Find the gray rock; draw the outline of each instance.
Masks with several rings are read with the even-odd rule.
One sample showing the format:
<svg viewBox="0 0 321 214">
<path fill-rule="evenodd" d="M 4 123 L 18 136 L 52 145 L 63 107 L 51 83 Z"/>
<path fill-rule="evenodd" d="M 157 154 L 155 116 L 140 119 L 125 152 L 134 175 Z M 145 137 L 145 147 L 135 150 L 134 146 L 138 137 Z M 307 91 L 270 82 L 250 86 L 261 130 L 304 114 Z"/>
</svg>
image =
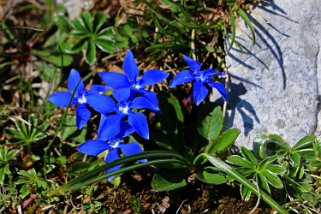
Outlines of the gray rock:
<svg viewBox="0 0 321 214">
<path fill-rule="evenodd" d="M 77 17 L 81 14 L 82 10 L 82 9 L 89 10 L 93 8 L 94 4 L 92 0 L 57 0 L 57 3 L 62 4 L 66 9 L 68 13 L 69 18 L 72 19 L 76 18 Z"/>
<path fill-rule="evenodd" d="M 259 133 L 273 133 L 281 135 L 291 146 L 306 134 L 321 134 L 321 114 L 319 110 L 318 100 L 321 83 L 321 57 L 319 53 L 321 41 L 321 2 L 313 0 L 273 0 L 260 3 L 253 11 L 250 16 L 256 31 L 257 40 L 256 45 L 252 46 L 250 31 L 243 21 L 239 21 L 237 28 L 237 40 L 243 48 L 243 52 L 236 48 L 231 49 L 226 59 L 228 71 L 231 77 L 230 94 L 227 115 L 227 126 L 239 128 L 242 132 L 237 141 L 237 145 L 252 148 L 253 139 Z"/>
</svg>

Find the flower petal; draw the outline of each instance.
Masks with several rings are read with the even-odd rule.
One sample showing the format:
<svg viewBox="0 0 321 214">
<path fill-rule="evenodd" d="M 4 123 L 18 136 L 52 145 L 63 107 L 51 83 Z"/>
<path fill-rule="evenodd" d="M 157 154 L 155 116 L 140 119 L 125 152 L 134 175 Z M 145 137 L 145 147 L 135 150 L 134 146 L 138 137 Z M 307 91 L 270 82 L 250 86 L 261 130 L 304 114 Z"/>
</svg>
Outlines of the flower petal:
<svg viewBox="0 0 321 214">
<path fill-rule="evenodd" d="M 128 136 L 134 132 L 136 131 L 127 123 L 129 122 L 121 122 L 120 127 L 121 130 L 120 131 L 116 136 L 115 138 L 120 139 Z"/>
<path fill-rule="evenodd" d="M 208 90 L 201 81 L 196 81 L 195 83 L 194 81 L 193 88 L 193 95 L 194 103 L 195 101 L 196 105 L 198 105 L 204 100 L 208 93 Z"/>
<path fill-rule="evenodd" d="M 165 79 L 169 76 L 169 74 L 160 70 L 153 69 L 145 72 L 144 73 L 142 77 L 139 82 L 140 82 L 140 84 L 145 86 L 146 85 L 153 85 L 164 80 Z"/>
<path fill-rule="evenodd" d="M 135 82 L 139 73 L 139 70 L 134 58 L 133 53 L 129 50 L 128 50 L 125 57 L 124 61 L 123 68 L 126 74 L 129 76 L 130 80 L 131 81 Z"/>
<path fill-rule="evenodd" d="M 194 73 L 196 72 L 197 73 L 200 71 L 201 67 L 201 66 L 200 62 L 196 61 L 185 55 L 183 55 L 183 58 L 184 60 L 188 65 L 191 71 Z"/>
<path fill-rule="evenodd" d="M 110 150 L 105 159 L 105 162 L 108 163 L 109 163 L 115 160 L 118 160 L 120 157 L 118 153 L 118 149 L 113 149 L 111 150 Z M 117 170 L 120 169 L 120 165 L 118 165 L 116 166 L 111 168 L 105 171 L 105 173 L 112 172 Z M 111 181 L 114 177 L 115 176 L 110 176 L 109 178 L 108 176 L 108 181 Z"/>
<path fill-rule="evenodd" d="M 99 75 L 102 80 L 109 86 L 113 88 L 118 88 L 129 87 L 130 85 L 128 78 L 126 75 L 114 72 L 100 72 Z"/>
<path fill-rule="evenodd" d="M 101 116 L 98 129 L 98 139 L 101 139 L 100 134 L 101 136 L 101 132 L 104 126 L 105 122 L 107 118 L 108 117 L 104 114 L 101 114 Z"/>
<path fill-rule="evenodd" d="M 150 109 L 156 112 L 160 112 L 159 111 L 158 99 L 155 93 L 151 91 L 146 90 L 142 90 L 141 93 L 142 96 L 148 99 L 151 104 L 153 105 L 153 109 Z"/>
<path fill-rule="evenodd" d="M 73 98 L 71 93 L 69 92 L 57 92 L 53 94 L 48 98 L 49 101 L 57 106 L 64 107 L 68 107 L 69 101 L 70 103 L 70 105 L 76 104 L 77 102 L 78 101 L 74 98 Z"/>
<path fill-rule="evenodd" d="M 107 143 L 101 140 L 91 140 L 87 141 L 78 146 L 77 149 L 79 152 L 90 155 L 96 156 L 102 152 L 108 149 L 108 147 Z"/>
<path fill-rule="evenodd" d="M 188 82 L 192 81 L 194 78 L 192 74 L 189 70 L 183 70 L 174 77 L 170 84 L 170 88 L 172 88 L 178 85 Z"/>
<path fill-rule="evenodd" d="M 144 114 L 140 113 L 133 113 L 128 115 L 128 122 L 135 130 L 139 135 L 146 139 L 149 139 L 149 130 L 146 116 Z"/>
<path fill-rule="evenodd" d="M 135 142 L 130 142 L 132 143 L 122 144 L 121 143 L 120 148 L 122 152 L 125 156 L 129 156 L 143 152 L 142 148 Z"/>
<path fill-rule="evenodd" d="M 87 107 L 86 104 L 83 104 L 79 105 L 76 109 L 76 124 L 78 128 L 79 129 L 83 128 L 86 124 L 90 118 L 91 117 L 91 113 Z"/>
<path fill-rule="evenodd" d="M 109 113 L 113 111 L 115 106 L 115 104 L 112 98 L 106 95 L 98 94 L 94 94 L 90 95 L 87 95 L 86 98 L 88 105 L 90 106 L 96 111 L 103 114 Z"/>
<path fill-rule="evenodd" d="M 112 93 L 115 98 L 118 102 L 126 101 L 130 96 L 131 92 L 130 87 L 126 87 L 122 88 L 114 89 Z"/>
<path fill-rule="evenodd" d="M 140 109 L 145 108 L 149 109 L 153 111 L 158 111 L 159 109 L 155 107 L 155 105 L 149 101 L 149 100 L 144 97 L 138 97 L 133 100 L 133 101 L 129 103 L 129 107 L 132 109 Z"/>
<path fill-rule="evenodd" d="M 73 93 L 74 91 L 78 92 L 76 93 L 77 95 L 80 91 L 84 90 L 84 83 L 81 78 L 79 73 L 76 69 L 72 69 L 68 78 L 68 89 Z"/>
<path fill-rule="evenodd" d="M 227 102 L 228 102 L 228 96 L 227 91 L 222 83 L 216 82 L 209 82 L 208 85 L 213 88 L 216 88 L 221 95 L 223 99 Z"/>
<path fill-rule="evenodd" d="M 205 69 L 203 72 L 203 76 L 207 78 L 208 77 L 210 77 L 214 75 L 218 75 L 223 76 L 224 74 L 224 73 L 216 71 L 217 70 L 211 69 Z"/>
<path fill-rule="evenodd" d="M 121 130 L 121 126 L 120 126 L 123 116 L 121 115 L 110 115 L 102 121 L 103 123 L 104 124 L 100 125 L 100 130 L 98 135 L 100 140 L 109 140 L 115 137 Z"/>
<path fill-rule="evenodd" d="M 110 90 L 111 88 L 107 86 L 102 85 L 98 85 L 98 84 L 96 85 L 92 85 L 89 91 L 89 94 L 97 94 L 106 92 Z"/>
</svg>

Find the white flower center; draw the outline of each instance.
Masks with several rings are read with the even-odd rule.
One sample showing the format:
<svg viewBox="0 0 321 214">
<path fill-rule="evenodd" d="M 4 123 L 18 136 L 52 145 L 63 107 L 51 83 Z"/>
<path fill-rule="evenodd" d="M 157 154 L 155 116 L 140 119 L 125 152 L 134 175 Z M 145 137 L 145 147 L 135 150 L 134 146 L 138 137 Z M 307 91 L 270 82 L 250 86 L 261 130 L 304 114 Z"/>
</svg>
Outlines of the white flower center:
<svg viewBox="0 0 321 214">
<path fill-rule="evenodd" d="M 121 142 L 117 141 L 112 143 L 111 142 L 111 147 L 114 148 L 114 149 L 119 147 L 119 143 Z"/>
<path fill-rule="evenodd" d="M 133 88 L 138 89 L 142 88 L 140 87 L 142 86 L 138 84 L 134 84 L 133 87 Z"/>
<path fill-rule="evenodd" d="M 78 99 L 78 103 L 82 104 L 87 103 L 87 101 L 85 95 L 83 95 L 79 98 Z"/>
<path fill-rule="evenodd" d="M 128 114 L 129 110 L 129 108 L 126 104 L 126 106 L 121 106 L 119 107 L 119 111 L 123 113 L 124 114 Z"/>
</svg>

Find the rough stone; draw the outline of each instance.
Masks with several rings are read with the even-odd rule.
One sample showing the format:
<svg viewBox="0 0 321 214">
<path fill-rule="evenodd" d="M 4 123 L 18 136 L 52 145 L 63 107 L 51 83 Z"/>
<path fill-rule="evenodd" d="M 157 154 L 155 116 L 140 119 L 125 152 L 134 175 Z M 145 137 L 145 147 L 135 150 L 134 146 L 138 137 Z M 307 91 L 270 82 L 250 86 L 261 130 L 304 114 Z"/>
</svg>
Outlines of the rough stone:
<svg viewBox="0 0 321 214">
<path fill-rule="evenodd" d="M 226 59 L 228 72 L 231 78 L 229 103 L 227 114 L 227 126 L 239 128 L 242 132 L 237 141 L 237 145 L 252 148 L 253 139 L 259 133 L 273 133 L 281 135 L 291 146 L 306 134 L 321 134 L 321 113 L 319 113 L 319 104 L 321 80 L 321 58 L 319 53 L 321 41 L 321 2 L 313 0 L 273 0 L 264 1 L 256 6 L 250 16 L 256 32 L 256 45 L 252 45 L 249 28 L 240 20 L 237 27 L 237 40 L 242 47 L 242 51 L 235 47 L 230 50 Z"/>
</svg>

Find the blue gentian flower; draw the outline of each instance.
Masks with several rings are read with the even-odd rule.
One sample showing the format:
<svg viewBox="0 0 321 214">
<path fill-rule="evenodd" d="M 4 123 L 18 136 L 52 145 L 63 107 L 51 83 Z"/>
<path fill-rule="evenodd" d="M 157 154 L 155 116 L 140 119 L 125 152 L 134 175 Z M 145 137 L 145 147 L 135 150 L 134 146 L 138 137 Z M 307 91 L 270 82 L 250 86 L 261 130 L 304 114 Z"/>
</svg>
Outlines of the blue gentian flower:
<svg viewBox="0 0 321 214">
<path fill-rule="evenodd" d="M 68 88 L 71 92 L 57 92 L 51 95 L 48 100 L 54 104 L 61 107 L 68 107 L 68 105 L 74 105 L 74 104 L 78 105 L 76 108 L 76 123 L 79 130 L 84 126 L 85 126 L 87 122 L 91 117 L 91 113 L 87 106 L 92 107 L 97 112 L 105 114 L 111 112 L 114 108 L 107 108 L 113 104 L 113 100 L 108 96 L 100 94 L 111 89 L 105 86 L 99 85 L 93 85 L 89 91 L 85 90 L 84 83 L 81 78 L 77 70 L 72 69 L 69 76 L 68 81 Z"/>
<path fill-rule="evenodd" d="M 113 110 L 110 114 L 106 115 L 102 115 L 98 131 L 98 135 L 102 138 L 107 139 L 111 139 L 115 137 L 119 132 L 127 130 L 122 130 L 121 123 L 126 121 L 130 126 L 134 130 L 141 136 L 146 139 L 149 139 L 149 130 L 146 116 L 142 113 L 135 111 L 137 110 L 146 108 L 151 110 L 155 110 L 155 106 L 147 99 L 144 97 L 138 97 L 132 100 L 130 100 L 128 96 L 124 96 L 124 94 L 114 92 L 113 90 L 113 95 L 118 102 L 117 104 L 113 103 L 108 105 L 113 105 L 106 107 L 108 109 L 113 108 Z"/>
<path fill-rule="evenodd" d="M 201 66 L 200 62 L 194 60 L 184 55 L 183 58 L 188 65 L 190 69 L 191 70 L 184 70 L 177 74 L 171 82 L 170 84 L 170 88 L 172 88 L 178 85 L 188 82 L 193 82 L 193 96 L 194 102 L 198 105 L 205 99 L 209 92 L 206 86 L 217 89 L 225 101 L 227 101 L 227 92 L 223 84 L 216 82 L 212 80 L 212 76 L 218 75 L 219 76 L 223 76 L 224 74 L 220 72 L 218 72 L 212 69 L 206 69 L 203 71 L 201 71 Z"/>
<path fill-rule="evenodd" d="M 129 127 L 122 127 L 123 130 L 127 130 L 127 132 L 122 132 L 120 133 L 112 139 L 105 139 L 100 137 L 96 140 L 90 140 L 85 142 L 79 146 L 78 146 L 77 150 L 80 152 L 90 155 L 96 156 L 104 151 L 108 150 L 108 153 L 105 158 L 105 163 L 109 163 L 116 160 L 120 158 L 120 153 L 124 154 L 126 156 L 134 155 L 135 154 L 140 153 L 143 151 L 141 147 L 135 142 L 125 143 L 120 139 L 127 136 L 133 132 L 133 130 Z M 107 170 L 106 169 L 106 173 L 115 171 L 119 169 L 120 165 L 114 167 Z M 121 126 L 128 126 L 128 124 L 122 122 Z M 113 179 L 114 176 L 112 176 L 108 178 L 109 181 Z M 140 162 L 144 162 L 147 160 L 140 160 Z"/>
<path fill-rule="evenodd" d="M 158 101 L 156 96 L 154 92 L 149 91 L 144 88 L 147 86 L 151 86 L 157 83 L 162 81 L 167 78 L 169 74 L 160 70 L 152 69 L 145 72 L 140 79 L 138 78 L 139 70 L 134 58 L 133 53 L 129 50 L 128 50 L 125 57 L 123 67 L 125 74 L 118 73 L 114 72 L 103 72 L 99 73 L 102 80 L 109 86 L 113 88 L 115 93 L 119 94 L 123 94 L 123 96 L 128 96 L 134 97 L 137 92 L 142 96 L 146 98 L 153 104 L 155 108 L 158 108 Z"/>
</svg>

